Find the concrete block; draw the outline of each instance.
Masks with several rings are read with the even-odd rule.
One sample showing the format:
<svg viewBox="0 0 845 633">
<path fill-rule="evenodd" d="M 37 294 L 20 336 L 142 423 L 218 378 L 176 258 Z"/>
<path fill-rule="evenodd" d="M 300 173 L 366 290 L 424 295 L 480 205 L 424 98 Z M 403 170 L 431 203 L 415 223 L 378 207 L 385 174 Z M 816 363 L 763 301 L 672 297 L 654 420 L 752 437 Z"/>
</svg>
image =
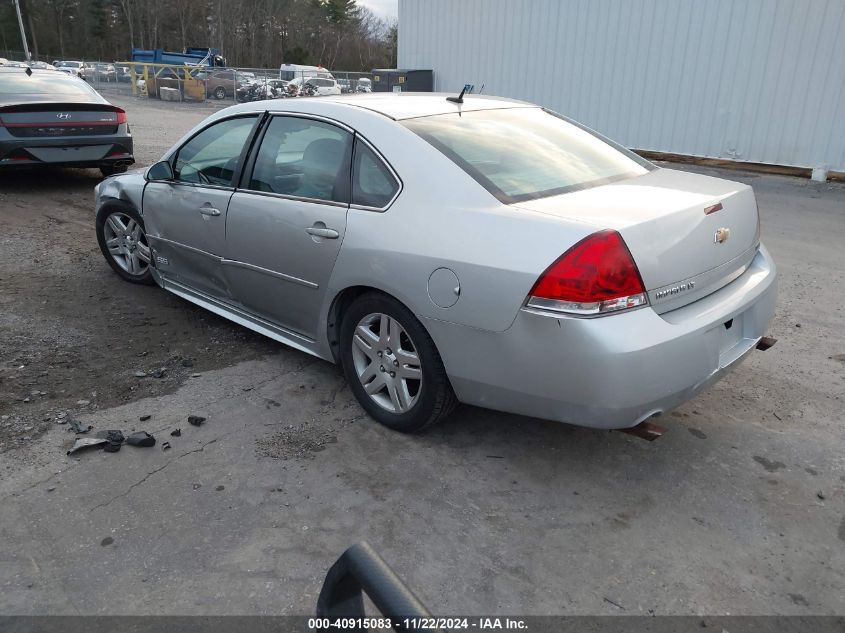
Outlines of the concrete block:
<svg viewBox="0 0 845 633">
<path fill-rule="evenodd" d="M 162 101 L 182 101 L 182 96 L 180 90 L 174 88 L 162 87 L 159 90 L 159 96 Z"/>
<path fill-rule="evenodd" d="M 814 181 L 822 182 L 826 182 L 828 178 L 828 170 L 826 166 L 817 166 L 812 170 L 811 179 Z"/>
</svg>

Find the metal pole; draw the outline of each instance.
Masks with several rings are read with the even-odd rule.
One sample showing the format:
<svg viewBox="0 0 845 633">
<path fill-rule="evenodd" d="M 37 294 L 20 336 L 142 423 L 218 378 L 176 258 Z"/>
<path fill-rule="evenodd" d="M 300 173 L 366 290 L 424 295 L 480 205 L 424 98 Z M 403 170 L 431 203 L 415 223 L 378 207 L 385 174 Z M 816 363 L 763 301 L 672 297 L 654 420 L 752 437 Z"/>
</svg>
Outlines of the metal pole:
<svg viewBox="0 0 845 633">
<path fill-rule="evenodd" d="M 26 59 L 26 61 L 31 61 L 31 58 L 27 43 L 21 12 L 19 2 L 19 0 L 14 0 L 19 27 L 24 50 Z"/>
</svg>

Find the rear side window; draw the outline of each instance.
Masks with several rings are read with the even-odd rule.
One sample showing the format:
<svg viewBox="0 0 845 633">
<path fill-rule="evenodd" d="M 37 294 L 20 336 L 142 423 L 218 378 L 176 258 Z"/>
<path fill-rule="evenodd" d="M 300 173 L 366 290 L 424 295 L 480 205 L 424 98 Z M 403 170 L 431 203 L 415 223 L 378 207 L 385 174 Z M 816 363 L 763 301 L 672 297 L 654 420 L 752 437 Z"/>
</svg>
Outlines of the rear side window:
<svg viewBox="0 0 845 633">
<path fill-rule="evenodd" d="M 382 208 L 388 205 L 399 190 L 399 183 L 387 167 L 375 153 L 363 142 L 357 141 L 353 163 L 353 173 L 352 204 L 362 206 L 377 208 Z"/>
<path fill-rule="evenodd" d="M 256 157 L 249 189 L 321 201 L 348 202 L 352 136 L 349 132 L 327 122 L 290 116 L 275 116 L 269 124 Z"/>
<path fill-rule="evenodd" d="M 521 107 L 422 117 L 405 121 L 407 127 L 439 150 L 505 204 L 546 197 L 610 183 L 648 173 L 654 166 L 633 153 L 560 116 L 541 109 Z"/>
</svg>

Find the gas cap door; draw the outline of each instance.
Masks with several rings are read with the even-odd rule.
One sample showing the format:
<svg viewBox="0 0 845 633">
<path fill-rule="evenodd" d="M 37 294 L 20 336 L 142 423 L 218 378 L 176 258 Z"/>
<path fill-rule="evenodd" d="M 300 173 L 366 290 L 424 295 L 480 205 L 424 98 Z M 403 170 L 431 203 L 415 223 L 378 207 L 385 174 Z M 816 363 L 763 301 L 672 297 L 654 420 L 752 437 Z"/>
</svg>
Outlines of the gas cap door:
<svg viewBox="0 0 845 633">
<path fill-rule="evenodd" d="M 436 306 L 443 308 L 449 308 L 456 304 L 460 297 L 460 283 L 458 277 L 451 269 L 445 268 L 437 268 L 430 276 L 428 282 L 428 293 L 431 300 Z"/>
</svg>

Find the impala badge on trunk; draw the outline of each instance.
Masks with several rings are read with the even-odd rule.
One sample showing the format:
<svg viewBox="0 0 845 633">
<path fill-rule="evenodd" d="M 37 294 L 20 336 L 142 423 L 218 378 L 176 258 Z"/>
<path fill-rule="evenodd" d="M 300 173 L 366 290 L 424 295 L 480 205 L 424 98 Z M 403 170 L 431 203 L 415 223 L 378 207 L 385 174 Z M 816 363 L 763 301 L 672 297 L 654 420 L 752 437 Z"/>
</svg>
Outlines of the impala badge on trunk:
<svg viewBox="0 0 845 633">
<path fill-rule="evenodd" d="M 730 228 L 719 228 L 715 233 L 714 242 L 719 244 L 723 243 L 729 239 L 730 235 Z"/>
<path fill-rule="evenodd" d="M 655 299 L 658 300 L 675 295 L 694 289 L 695 285 L 695 281 L 688 281 L 688 282 L 659 290 L 655 294 Z"/>
</svg>

